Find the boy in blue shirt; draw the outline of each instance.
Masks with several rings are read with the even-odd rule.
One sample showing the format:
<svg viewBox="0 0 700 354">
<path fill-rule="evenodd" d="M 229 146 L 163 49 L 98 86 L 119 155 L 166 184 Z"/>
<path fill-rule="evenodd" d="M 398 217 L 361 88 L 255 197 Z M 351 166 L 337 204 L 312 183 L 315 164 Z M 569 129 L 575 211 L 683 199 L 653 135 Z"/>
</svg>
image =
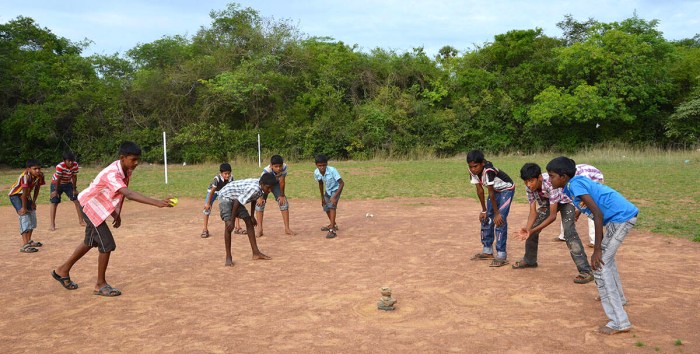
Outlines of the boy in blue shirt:
<svg viewBox="0 0 700 354">
<path fill-rule="evenodd" d="M 472 257 L 471 260 L 491 260 L 490 267 L 499 267 L 508 264 L 506 251 L 507 235 L 507 219 L 514 194 L 515 186 L 513 180 L 504 172 L 494 167 L 492 163 L 486 160 L 483 153 L 477 149 L 467 153 L 467 161 L 471 178 L 471 183 L 475 185 L 482 209 L 479 218 L 481 225 L 481 239 L 483 250 Z M 485 202 L 484 187 L 488 188 L 489 200 Z M 493 251 L 494 238 L 495 238 L 497 256 L 494 258 Z"/>
<path fill-rule="evenodd" d="M 336 223 L 337 205 L 344 187 L 344 182 L 337 170 L 333 167 L 328 165 L 328 158 L 324 155 L 318 155 L 315 159 L 316 170 L 314 172 L 314 177 L 318 183 L 321 196 L 322 206 L 328 217 L 330 222 L 328 226 L 320 228 L 323 231 L 329 231 L 325 238 L 335 238 L 338 227 Z"/>
<path fill-rule="evenodd" d="M 638 212 L 638 208 L 623 197 L 620 193 L 605 185 L 597 183 L 588 178 L 581 176 L 576 176 L 576 165 L 574 161 L 563 156 L 551 160 L 546 167 L 552 184 L 554 188 L 563 188 L 564 193 L 569 197 L 580 211 L 593 219 L 595 224 L 595 236 L 594 251 L 591 257 L 591 263 L 602 306 L 609 320 L 607 324 L 599 328 L 599 332 L 603 334 L 614 334 L 627 332 L 633 327 L 623 307 L 626 302 L 615 260 L 615 256 L 625 237 L 636 223 Z M 603 234 L 603 225 L 606 229 Z"/>
</svg>

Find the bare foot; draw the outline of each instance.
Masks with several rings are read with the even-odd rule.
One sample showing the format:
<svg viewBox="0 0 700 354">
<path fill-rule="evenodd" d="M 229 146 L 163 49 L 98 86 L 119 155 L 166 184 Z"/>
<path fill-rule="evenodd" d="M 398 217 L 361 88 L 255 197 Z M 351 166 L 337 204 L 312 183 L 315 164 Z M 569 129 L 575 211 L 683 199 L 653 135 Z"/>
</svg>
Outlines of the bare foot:
<svg viewBox="0 0 700 354">
<path fill-rule="evenodd" d="M 262 253 L 257 253 L 259 254 L 253 254 L 252 259 L 255 260 L 269 260 L 272 258 L 268 256 L 267 256 Z"/>
<path fill-rule="evenodd" d="M 296 233 L 290 229 L 286 229 L 285 232 L 285 234 L 290 235 L 296 235 Z"/>
<path fill-rule="evenodd" d="M 232 267 L 234 264 L 231 257 L 227 257 L 226 259 L 225 266 L 227 266 Z"/>
<path fill-rule="evenodd" d="M 86 223 L 82 220 L 79 222 L 80 226 L 86 226 Z"/>
<path fill-rule="evenodd" d="M 55 225 L 51 225 L 49 229 L 49 231 L 55 231 L 56 229 Z"/>
<path fill-rule="evenodd" d="M 258 232 L 256 232 L 256 237 L 259 238 L 265 235 L 264 234 L 261 230 L 258 234 Z"/>
</svg>

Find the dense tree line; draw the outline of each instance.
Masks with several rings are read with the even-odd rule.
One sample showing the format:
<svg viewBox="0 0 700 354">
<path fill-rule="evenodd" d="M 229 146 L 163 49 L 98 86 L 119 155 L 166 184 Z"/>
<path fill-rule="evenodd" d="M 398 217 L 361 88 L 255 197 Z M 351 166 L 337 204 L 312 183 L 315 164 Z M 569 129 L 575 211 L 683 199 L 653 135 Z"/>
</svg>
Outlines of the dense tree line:
<svg viewBox="0 0 700 354">
<path fill-rule="evenodd" d="M 162 160 L 161 131 L 167 131 L 170 137 L 169 157 L 177 161 L 195 162 L 256 155 L 256 133 L 263 134 L 266 150 L 301 159 L 321 152 L 337 158 L 368 158 L 380 153 L 395 156 L 425 153 L 448 156 L 474 148 L 497 151 L 556 149 L 568 151 L 604 142 L 681 147 L 697 146 L 700 133 L 700 37 L 668 42 L 657 29 L 657 22 L 633 17 L 620 22 L 578 21 L 567 15 L 558 25 L 564 34 L 559 38 L 545 36 L 541 29 L 515 30 L 496 35 L 493 41 L 461 53 L 452 46 L 444 46 L 433 59 L 420 48 L 401 53 L 380 48 L 366 52 L 330 38 L 304 36 L 290 22 L 265 18 L 253 9 L 231 4 L 224 10 L 211 12 L 211 24 L 190 37 L 170 36 L 137 46 L 123 54 L 80 56 L 90 42 L 74 42 L 58 36 L 24 16 L 0 25 L 0 163 L 15 166 L 30 157 L 57 162 L 62 150 L 74 150 L 82 161 L 101 161 L 112 155 L 121 140 L 135 140 L 143 146 L 149 161 Z"/>
</svg>

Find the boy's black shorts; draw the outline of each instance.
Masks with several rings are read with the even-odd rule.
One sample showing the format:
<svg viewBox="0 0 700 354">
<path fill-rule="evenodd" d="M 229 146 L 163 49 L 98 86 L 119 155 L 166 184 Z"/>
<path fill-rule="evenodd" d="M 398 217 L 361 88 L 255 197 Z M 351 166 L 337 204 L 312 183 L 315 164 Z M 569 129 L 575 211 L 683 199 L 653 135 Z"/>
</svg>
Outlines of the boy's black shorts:
<svg viewBox="0 0 700 354">
<path fill-rule="evenodd" d="M 113 251 L 116 249 L 116 243 L 106 221 L 103 222 L 96 227 L 83 212 L 83 218 L 86 223 L 84 243 L 86 246 L 93 247 L 97 247 L 100 253 L 105 253 Z"/>
<path fill-rule="evenodd" d="M 220 198 L 219 202 L 220 214 L 222 221 L 228 221 L 232 220 L 231 216 L 233 201 L 221 198 Z M 241 219 L 245 219 L 246 217 L 250 217 L 245 205 L 240 205 L 238 208 L 236 217 Z"/>
</svg>

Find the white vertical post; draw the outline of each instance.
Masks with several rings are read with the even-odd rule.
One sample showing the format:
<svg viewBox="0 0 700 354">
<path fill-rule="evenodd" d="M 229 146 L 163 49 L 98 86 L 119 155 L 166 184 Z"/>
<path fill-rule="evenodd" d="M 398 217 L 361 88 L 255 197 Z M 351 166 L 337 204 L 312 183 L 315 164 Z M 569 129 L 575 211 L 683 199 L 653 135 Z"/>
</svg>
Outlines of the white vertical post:
<svg viewBox="0 0 700 354">
<path fill-rule="evenodd" d="M 166 133 L 167 132 L 163 131 L 163 144 L 164 152 L 163 150 L 164 158 L 165 183 L 167 186 L 168 182 L 168 173 L 167 154 L 167 146 Z"/>
<path fill-rule="evenodd" d="M 261 167 L 261 144 L 260 135 L 258 132 L 257 136 L 258 142 L 258 147 L 259 167 Z"/>
</svg>

